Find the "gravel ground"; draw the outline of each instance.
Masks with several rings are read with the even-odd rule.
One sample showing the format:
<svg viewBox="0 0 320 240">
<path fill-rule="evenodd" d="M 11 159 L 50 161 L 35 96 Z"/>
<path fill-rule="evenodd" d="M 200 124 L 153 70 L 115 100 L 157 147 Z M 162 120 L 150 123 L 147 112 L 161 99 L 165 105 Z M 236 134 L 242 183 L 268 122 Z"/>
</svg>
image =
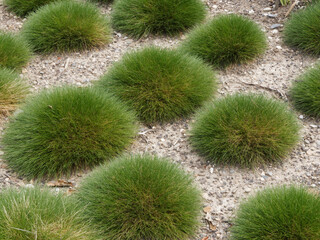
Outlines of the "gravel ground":
<svg viewBox="0 0 320 240">
<path fill-rule="evenodd" d="M 300 143 L 282 164 L 257 168 L 253 170 L 217 166 L 207 163 L 190 149 L 187 136 L 192 118 L 168 124 L 152 126 L 142 126 L 135 142 L 127 152 L 134 153 L 143 153 L 147 152 L 170 158 L 184 169 L 195 176 L 196 182 L 203 191 L 204 205 L 202 220 L 202 226 L 196 239 L 204 240 L 227 239 L 230 226 L 234 212 L 241 201 L 257 191 L 271 185 L 287 183 L 302 183 L 316 191 L 320 191 L 320 122 L 297 113 L 303 125 Z M 218 97 L 235 92 L 260 92 L 287 101 L 287 94 L 292 82 L 301 73 L 318 60 L 292 50 L 283 45 L 281 38 L 281 32 L 286 19 L 285 14 L 290 6 L 282 7 L 272 12 L 272 1 L 264 0 L 207 0 L 206 3 L 210 11 L 209 17 L 222 13 L 238 13 L 249 17 L 261 25 L 268 37 L 269 46 L 265 55 L 248 65 L 237 66 L 218 72 L 218 76 L 220 84 Z M 35 56 L 27 67 L 21 73 L 29 82 L 34 93 L 42 89 L 65 84 L 73 84 L 81 86 L 85 86 L 96 80 L 116 61 L 126 52 L 135 49 L 148 45 L 155 45 L 172 48 L 176 47 L 185 35 L 175 38 L 153 37 L 138 40 L 134 40 L 118 33 L 114 33 L 113 41 L 103 49 L 88 52 L 63 55 Z M 8 13 L 0 0 L 0 30 L 18 32 L 25 20 Z M 16 186 L 21 186 L 34 183 L 18 178 L 1 160 L 2 151 L 0 145 L 0 188 L 11 185 Z M 77 186 L 85 172 L 61 181 L 68 181 L 73 188 Z M 3 118 L 0 122 L 0 135 L 7 121 Z M 101 7 L 102 13 L 109 14 L 110 8 Z"/>
</svg>

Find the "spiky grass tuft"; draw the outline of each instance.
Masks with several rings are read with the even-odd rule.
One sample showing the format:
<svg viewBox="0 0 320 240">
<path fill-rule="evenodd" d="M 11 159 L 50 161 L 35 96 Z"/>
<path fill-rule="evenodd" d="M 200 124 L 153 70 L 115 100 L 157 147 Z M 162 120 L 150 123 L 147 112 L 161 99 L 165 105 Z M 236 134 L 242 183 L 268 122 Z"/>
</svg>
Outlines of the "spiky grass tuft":
<svg viewBox="0 0 320 240">
<path fill-rule="evenodd" d="M 112 14 L 112 23 L 115 29 L 128 35 L 133 37 L 138 38 L 152 34 L 157 34 L 174 35 L 184 31 L 200 22 L 205 18 L 206 12 L 205 7 L 201 0 L 122 0 L 120 1 L 115 1 Z"/>
<path fill-rule="evenodd" d="M 18 36 L 14 35 L 10 33 L 5 33 L 0 31 L 0 67 L 3 67 L 17 70 L 21 70 L 22 67 L 25 66 L 31 57 L 31 52 L 28 46 L 25 41 Z"/>
<path fill-rule="evenodd" d="M 244 17 L 233 14 L 221 15 L 213 19 L 209 23 L 200 26 L 191 32 L 187 39 L 182 44 L 180 48 L 183 51 L 199 57 L 216 67 L 223 68 L 233 64 L 238 64 L 245 63 L 252 60 L 263 53 L 266 49 L 267 44 L 265 35 L 256 23 Z"/>
<path fill-rule="evenodd" d="M 191 113 L 213 94 L 216 89 L 216 81 L 213 72 L 210 67 L 203 63 L 202 61 L 175 51 L 153 47 L 149 47 L 142 50 L 130 53 L 124 56 L 122 60 L 114 65 L 111 69 L 98 83 L 98 87 L 107 90 L 129 104 L 138 114 L 141 120 L 146 123 L 170 121 L 180 117 L 185 116 Z"/>
<path fill-rule="evenodd" d="M 102 232 L 103 239 L 120 239 L 124 240 L 137 239 L 147 239 L 152 240 L 167 239 L 178 240 L 187 239 L 196 232 L 198 225 L 198 219 L 201 207 L 201 194 L 192 183 L 191 177 L 178 168 L 176 165 L 168 161 L 157 157 L 145 156 L 137 156 L 133 157 L 123 157 L 97 169 L 88 176 L 83 182 L 79 189 L 78 198 L 86 207 L 84 214 L 85 217 L 92 222 L 93 226 Z"/>
<path fill-rule="evenodd" d="M 320 239 L 320 196 L 310 192 L 306 189 L 302 187 L 290 186 L 281 186 L 277 187 L 269 188 L 259 192 L 257 194 L 241 204 L 237 213 L 235 221 L 231 229 L 231 240 L 237 240 L 251 239 L 272 240 L 299 239 L 317 240 Z"/>
<path fill-rule="evenodd" d="M 93 240 L 97 239 L 90 228 L 88 228 L 87 224 L 81 223 L 82 219 L 80 205 L 71 199 L 62 195 L 63 194 L 52 193 L 50 190 L 37 188 L 22 188 L 18 190 L 11 188 L 4 190 L 0 193 L 0 238 L 3 240 L 33 240 L 37 239 L 54 240 L 60 239 L 69 240 Z"/>
<path fill-rule="evenodd" d="M 6 116 L 11 112 L 16 109 L 17 105 L 21 103 L 29 91 L 29 89 L 27 85 L 24 80 L 21 79 L 19 75 L 11 70 L 4 68 L 0 68 L 0 117 L 2 116 Z"/>
<path fill-rule="evenodd" d="M 64 174 L 68 175 L 73 172 L 82 169 L 92 167 L 120 153 L 128 144 L 132 142 L 136 130 L 135 117 L 124 105 L 114 98 L 90 88 L 64 87 L 42 92 L 37 96 L 31 99 L 22 107 L 21 111 L 17 116 L 13 118 L 5 132 L 3 138 L 3 144 L 4 158 L 10 167 L 20 175 L 29 178 L 34 178 L 55 177 Z"/>
<path fill-rule="evenodd" d="M 320 64 L 315 67 L 309 70 L 299 78 L 297 82 L 294 83 L 290 94 L 294 104 L 297 110 L 301 111 L 307 115 L 319 118 L 320 116 Z"/>
<path fill-rule="evenodd" d="M 291 18 L 286 22 L 284 29 L 284 42 L 288 45 L 302 50 L 308 53 L 315 55 L 320 55 L 320 1 L 309 6 L 305 9 L 301 10 L 296 13 L 292 14 Z"/>
<path fill-rule="evenodd" d="M 282 159 L 295 145 L 299 138 L 299 125 L 295 115 L 287 109 L 286 105 L 278 101 L 266 98 L 262 95 L 248 94 L 239 94 L 230 96 L 216 101 L 199 112 L 193 125 L 190 138 L 193 147 L 210 161 L 221 164 L 228 164 L 239 165 L 245 167 L 252 167 L 259 164 L 278 161 Z"/>
<path fill-rule="evenodd" d="M 4 4 L 8 7 L 9 10 L 13 12 L 17 15 L 21 17 L 24 17 L 30 13 L 35 11 L 42 6 L 43 6 L 52 2 L 57 1 L 58 0 L 4 0 Z"/>
<path fill-rule="evenodd" d="M 87 2 L 79 2 L 71 0 L 59 1 L 48 4 L 29 16 L 22 29 L 22 35 L 30 44 L 34 51 L 46 53 L 57 52 L 61 52 L 82 51 L 88 49 L 101 47 L 109 42 L 111 30 L 107 18 L 100 13 L 98 8 L 94 4 Z"/>
</svg>

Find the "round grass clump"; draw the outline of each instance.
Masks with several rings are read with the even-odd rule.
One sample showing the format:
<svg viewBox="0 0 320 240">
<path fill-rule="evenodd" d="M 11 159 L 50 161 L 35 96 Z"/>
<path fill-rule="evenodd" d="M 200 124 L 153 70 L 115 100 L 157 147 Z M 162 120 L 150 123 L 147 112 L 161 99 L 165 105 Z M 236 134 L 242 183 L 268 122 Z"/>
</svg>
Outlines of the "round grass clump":
<svg viewBox="0 0 320 240">
<path fill-rule="evenodd" d="M 213 94 L 216 89 L 216 81 L 213 72 L 210 67 L 194 57 L 188 56 L 180 52 L 152 47 L 151 47 L 125 55 L 122 60 L 114 65 L 108 73 L 101 78 L 97 85 L 101 88 L 112 93 L 130 105 L 138 114 L 142 121 L 148 123 L 169 121 L 187 115 L 192 112 Z"/>
<path fill-rule="evenodd" d="M 299 125 L 295 115 L 287 109 L 286 105 L 278 101 L 266 98 L 262 95 L 248 94 L 231 95 L 216 101 L 199 112 L 193 125 L 190 138 L 193 147 L 210 161 L 221 164 L 232 164 L 247 167 L 251 167 L 260 164 L 279 161 L 294 147 L 299 138 Z"/>
<path fill-rule="evenodd" d="M 19 75 L 11 70 L 4 68 L 0 68 L 0 116 L 5 116 L 9 113 L 16 109 L 17 105 L 21 103 L 29 91 L 28 87 L 24 80 L 21 79 Z"/>
<path fill-rule="evenodd" d="M 319 118 L 320 116 L 320 65 L 318 65 L 311 69 L 304 74 L 300 77 L 299 81 L 295 82 L 291 90 L 291 97 L 295 106 L 297 110 L 301 111 L 307 115 Z"/>
<path fill-rule="evenodd" d="M 0 31 L 0 67 L 3 67 L 17 70 L 21 70 L 22 67 L 26 65 L 31 57 L 31 52 L 28 46 L 25 41 L 19 37 L 14 35 L 10 33 L 5 33 Z"/>
<path fill-rule="evenodd" d="M 292 14 L 291 18 L 286 22 L 284 29 L 284 40 L 287 45 L 297 48 L 311 54 L 316 55 L 320 55 L 320 2 L 315 3 L 311 5 L 304 9 L 299 11 L 296 13 Z"/>
<path fill-rule="evenodd" d="M 22 111 L 13 118 L 5 132 L 3 138 L 3 144 L 4 158 L 12 169 L 22 176 L 29 178 L 55 177 L 64 174 L 69 174 L 80 169 L 89 168 L 94 166 L 120 153 L 128 144 L 132 142 L 136 129 L 134 116 L 124 105 L 114 98 L 90 88 L 64 87 L 42 92 L 37 96 L 31 99 L 22 107 Z"/>
<path fill-rule="evenodd" d="M 254 196 L 250 198 L 245 202 L 241 204 L 238 211 L 233 225 L 231 228 L 231 239 L 234 240 L 256 239 L 267 240 L 283 240 L 294 239 L 316 240 L 320 239 L 320 196 L 310 192 L 306 189 L 302 187 L 290 186 L 280 186 L 278 187 L 269 188 L 259 192 Z"/>
<path fill-rule="evenodd" d="M 265 51 L 267 44 L 265 35 L 256 23 L 244 17 L 233 14 L 222 15 L 213 19 L 208 23 L 199 27 L 192 31 L 187 39 L 182 43 L 181 50 L 199 57 L 218 68 L 224 68 L 230 65 L 245 63 L 252 60 L 263 53 Z"/>
<path fill-rule="evenodd" d="M 174 35 L 184 31 L 189 28 L 190 28 L 199 23 L 205 18 L 206 12 L 205 6 L 201 0 L 122 0 L 120 1 L 115 1 L 112 14 L 112 24 L 116 30 L 127 34 L 133 37 L 138 38 L 152 34 L 157 35 L 163 34 L 166 35 Z"/>
<path fill-rule="evenodd" d="M 120 239 L 124 240 L 139 239 L 157 240 L 162 239 L 180 240 L 185 239 L 193 235 L 199 226 L 198 219 L 201 207 L 201 195 L 195 186 L 193 186 L 191 177 L 178 168 L 176 165 L 166 160 L 154 157 L 148 156 L 123 157 L 112 162 L 106 166 L 102 166 L 92 172 L 90 176 L 85 179 L 80 187 L 78 195 L 79 201 L 86 205 L 84 217 L 91 221 L 93 227 L 99 230 L 104 238 L 102 239 Z"/>
<path fill-rule="evenodd" d="M 35 11 L 42 6 L 43 6 L 57 0 L 4 0 L 4 4 L 8 7 L 8 9 L 16 14 L 21 17 L 24 17 L 31 12 L 33 12 Z"/>
<path fill-rule="evenodd" d="M 110 29 L 108 19 L 100 13 L 98 8 L 94 4 L 87 2 L 68 1 L 59 1 L 48 4 L 29 16 L 22 29 L 23 36 L 31 45 L 34 51 L 46 53 L 57 52 L 65 52 L 80 51 L 104 46 L 110 39 Z"/>
<path fill-rule="evenodd" d="M 3 240 L 45 240 L 56 240 L 60 239 L 69 240 L 93 240 L 97 239 L 85 223 L 81 223 L 82 218 L 80 206 L 73 200 L 60 194 L 54 193 L 46 189 L 41 190 L 37 187 L 35 188 L 23 188 L 19 190 L 11 188 L 4 190 L 0 193 L 0 238 Z"/>
</svg>

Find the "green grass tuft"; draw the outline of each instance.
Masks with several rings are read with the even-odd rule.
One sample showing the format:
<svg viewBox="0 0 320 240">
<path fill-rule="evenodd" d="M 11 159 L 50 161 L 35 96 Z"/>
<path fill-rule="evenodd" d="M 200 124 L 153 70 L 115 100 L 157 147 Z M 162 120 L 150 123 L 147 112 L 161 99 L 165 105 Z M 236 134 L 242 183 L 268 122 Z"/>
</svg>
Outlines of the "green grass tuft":
<svg viewBox="0 0 320 240">
<path fill-rule="evenodd" d="M 4 0 L 4 4 L 8 7 L 9 10 L 13 12 L 17 15 L 21 17 L 24 17 L 30 13 L 35 11 L 42 6 L 43 6 L 52 2 L 57 1 L 58 0 Z"/>
<path fill-rule="evenodd" d="M 22 35 L 30 44 L 34 51 L 46 53 L 57 52 L 66 52 L 79 51 L 101 47 L 109 42 L 111 30 L 107 18 L 101 14 L 98 8 L 94 4 L 87 2 L 67 1 L 59 1 L 48 4 L 29 16 L 22 29 Z"/>
<path fill-rule="evenodd" d="M 86 205 L 85 216 L 102 234 L 105 239 L 120 239 L 124 240 L 139 239 L 157 240 L 162 239 L 178 240 L 186 239 L 195 233 L 199 225 L 198 220 L 201 208 L 201 195 L 192 182 L 192 178 L 181 170 L 174 164 L 166 160 L 156 157 L 147 156 L 123 157 L 108 164 L 110 165 L 100 167 L 93 172 L 85 179 L 80 187 L 78 195 L 79 201 Z"/>
<path fill-rule="evenodd" d="M 11 112 L 16 109 L 17 105 L 21 103 L 22 102 L 29 91 L 29 89 L 25 81 L 20 78 L 19 74 L 16 73 L 11 70 L 4 68 L 0 68 L 0 117 L 2 116 L 6 116 Z"/>
<path fill-rule="evenodd" d="M 200 26 L 191 32 L 189 36 L 182 44 L 180 48 L 181 50 L 204 59 L 207 62 L 218 68 L 224 68 L 230 65 L 245 63 L 252 60 L 265 52 L 267 44 L 265 35 L 256 23 L 244 17 L 233 14 L 221 15 L 213 19 L 209 23 Z"/>
<path fill-rule="evenodd" d="M 281 186 L 266 189 L 257 193 L 256 196 L 251 197 L 248 201 L 241 204 L 236 216 L 233 227 L 231 227 L 231 240 L 306 240 L 320 240 L 320 196 L 310 192 L 306 189 L 302 187 L 290 186 Z"/>
<path fill-rule="evenodd" d="M 0 193 L 0 239 L 5 240 L 56 240 L 60 239 L 67 240 L 97 240 L 92 231 L 88 228 L 87 224 L 82 223 L 81 210 L 80 206 L 71 199 L 60 194 L 54 193 L 46 189 L 41 190 L 37 187 L 35 188 L 22 188 L 19 190 L 11 188 L 4 190 Z"/>
<path fill-rule="evenodd" d="M 162 34 L 169 35 L 175 35 L 188 29 L 201 22 L 205 18 L 206 12 L 205 6 L 201 0 L 119 0 L 114 3 L 112 15 L 112 24 L 116 30 L 127 34 L 133 37 L 138 38 L 152 34 L 158 35 Z"/>
<path fill-rule="evenodd" d="M 22 112 L 13 118 L 5 132 L 3 138 L 3 144 L 4 158 L 10 167 L 20 175 L 29 178 L 39 178 L 60 176 L 62 174 L 69 174 L 80 169 L 89 168 L 94 166 L 116 155 L 132 142 L 136 129 L 134 115 L 124 105 L 114 98 L 90 88 L 64 87 L 46 91 L 31 99 L 21 108 Z"/>
<path fill-rule="evenodd" d="M 245 167 L 254 167 L 255 165 L 278 161 L 282 159 L 295 145 L 299 138 L 299 125 L 295 115 L 289 111 L 284 103 L 264 97 L 263 95 L 247 94 L 237 94 L 220 99 L 208 106 L 198 113 L 196 120 L 192 127 L 190 139 L 193 146 L 198 152 L 214 163 L 239 165 Z"/>
<path fill-rule="evenodd" d="M 210 67 L 205 64 L 200 60 L 182 53 L 175 51 L 153 47 L 148 48 L 125 55 L 122 60 L 114 65 L 109 72 L 100 79 L 97 86 L 115 95 L 130 105 L 138 114 L 141 120 L 147 123 L 169 121 L 190 114 L 214 93 L 216 89 L 216 80 L 213 72 Z"/>
<path fill-rule="evenodd" d="M 290 94 L 296 109 L 310 116 L 313 116 L 319 118 L 320 116 L 320 64 L 315 67 L 309 70 L 298 79 L 300 80 L 294 83 Z"/>
<path fill-rule="evenodd" d="M 21 38 L 10 33 L 5 33 L 0 31 L 0 67 L 1 67 L 9 68 L 17 70 L 21 70 L 21 68 L 27 64 L 31 57 L 31 52 L 29 48 L 26 43 Z"/>
<path fill-rule="evenodd" d="M 291 18 L 286 22 L 284 29 L 284 42 L 288 45 L 299 49 L 311 54 L 316 55 L 320 55 L 320 2 L 312 4 L 306 8 L 297 12 L 297 13 L 292 14 Z"/>
</svg>

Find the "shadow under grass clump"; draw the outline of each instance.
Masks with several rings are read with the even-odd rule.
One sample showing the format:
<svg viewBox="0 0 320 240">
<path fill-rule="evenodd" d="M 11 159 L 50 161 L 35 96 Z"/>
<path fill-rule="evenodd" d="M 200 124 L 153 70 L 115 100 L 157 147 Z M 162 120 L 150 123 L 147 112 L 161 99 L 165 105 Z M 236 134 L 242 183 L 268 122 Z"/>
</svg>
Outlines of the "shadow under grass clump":
<svg viewBox="0 0 320 240">
<path fill-rule="evenodd" d="M 213 19 L 208 23 L 200 26 L 191 32 L 187 39 L 182 44 L 180 48 L 183 51 L 201 58 L 207 62 L 218 68 L 224 68 L 230 65 L 245 63 L 252 60 L 265 52 L 267 44 L 265 35 L 256 23 L 244 17 L 233 14 L 222 15 Z"/>
<path fill-rule="evenodd" d="M 62 239 L 67 240 L 93 240 L 97 239 L 92 232 L 87 226 L 87 224 L 81 223 L 81 207 L 71 199 L 60 194 L 54 193 L 46 189 L 41 190 L 37 187 L 35 188 L 27 188 L 15 189 L 11 188 L 4 190 L 0 193 L 0 239 L 5 240 L 33 240 L 37 239 L 54 240 Z"/>
<path fill-rule="evenodd" d="M 205 6 L 201 0 L 123 0 L 119 1 L 115 1 L 112 14 L 112 22 L 113 26 L 116 30 L 127 34 L 133 37 L 138 38 L 152 34 L 175 35 L 201 22 L 205 18 L 206 12 Z"/>
<path fill-rule="evenodd" d="M 295 239 L 316 240 L 320 239 L 320 196 L 317 194 L 309 192 L 308 190 L 302 187 L 290 186 L 281 186 L 277 187 L 269 188 L 259 192 L 257 194 L 241 204 L 238 211 L 233 225 L 231 228 L 231 240 L 249 240 L 253 239 L 270 240 L 282 240 Z"/>
<path fill-rule="evenodd" d="M 138 239 L 158 240 L 163 239 L 179 240 L 186 239 L 194 234 L 199 225 L 198 218 L 201 211 L 201 194 L 193 184 L 192 178 L 181 170 L 174 164 L 164 159 L 147 156 L 122 157 L 113 161 L 106 166 L 102 166 L 93 171 L 82 183 L 77 196 L 80 202 L 86 205 L 84 217 L 91 221 L 93 227 L 101 232 L 103 239 L 121 239 L 125 240 Z"/>
<path fill-rule="evenodd" d="M 253 167 L 256 165 L 279 161 L 294 147 L 299 138 L 299 125 L 295 115 L 287 109 L 286 105 L 278 101 L 266 98 L 262 95 L 248 94 L 240 94 L 230 96 L 217 100 L 199 112 L 192 127 L 190 139 L 193 146 L 199 153 L 206 157 L 209 161 L 220 164 L 227 164 L 238 165 L 244 167 Z"/>
<path fill-rule="evenodd" d="M 313 55 L 320 55 L 320 2 L 312 4 L 305 9 L 301 10 L 296 13 L 292 14 L 291 18 L 286 22 L 284 29 L 284 42 L 288 45 L 304 51 Z"/>
<path fill-rule="evenodd" d="M 304 74 L 300 77 L 298 81 L 294 83 L 290 94 L 294 105 L 296 109 L 310 116 L 320 118 L 320 64 L 315 67 L 309 70 Z"/>
<path fill-rule="evenodd" d="M 44 178 L 57 177 L 63 174 L 69 174 L 78 170 L 92 167 L 118 154 L 133 141 L 136 129 L 135 118 L 132 112 L 128 111 L 124 105 L 114 98 L 90 88 L 64 87 L 42 92 L 37 96 L 31 99 L 21 108 L 21 112 L 14 117 L 5 131 L 3 138 L 3 144 L 4 158 L 10 167 L 20 175 L 29 178 Z"/>
<path fill-rule="evenodd" d="M 111 30 L 107 18 L 101 14 L 98 8 L 94 4 L 87 2 L 79 2 L 70 0 L 54 2 L 43 7 L 36 12 L 30 15 L 24 24 L 22 30 L 22 35 L 30 44 L 34 51 L 46 53 L 59 52 L 63 52 L 82 51 L 87 49 L 98 48 L 103 46 L 109 42 Z"/>
<path fill-rule="evenodd" d="M 97 84 L 98 87 L 115 95 L 125 102 L 135 110 L 142 121 L 148 123 L 170 121 L 190 114 L 206 100 L 212 96 L 216 89 L 216 81 L 213 72 L 210 67 L 205 64 L 200 60 L 176 51 L 153 47 L 149 47 L 142 50 L 131 53 L 125 55 L 122 60 L 114 65 L 105 76 L 103 76 Z"/>
<path fill-rule="evenodd" d="M 19 75 L 11 70 L 4 68 L 0 68 L 0 117 L 2 116 L 6 116 L 11 112 L 16 109 L 17 105 L 21 103 L 29 91 L 29 89 L 27 85 L 24 80 L 21 79 Z"/>
<path fill-rule="evenodd" d="M 33 12 L 35 11 L 42 6 L 43 6 L 52 2 L 56 1 L 58 0 L 4 0 L 4 4 L 8 7 L 9 10 L 13 12 L 17 15 L 21 17 L 24 17 L 31 12 Z"/>
<path fill-rule="evenodd" d="M 21 70 L 21 68 L 27 64 L 31 57 L 31 52 L 28 46 L 24 40 L 20 37 L 12 34 L 10 33 L 5 33 L 0 31 L 0 67 L 3 67 L 17 70 L 17 71 Z"/>
</svg>

